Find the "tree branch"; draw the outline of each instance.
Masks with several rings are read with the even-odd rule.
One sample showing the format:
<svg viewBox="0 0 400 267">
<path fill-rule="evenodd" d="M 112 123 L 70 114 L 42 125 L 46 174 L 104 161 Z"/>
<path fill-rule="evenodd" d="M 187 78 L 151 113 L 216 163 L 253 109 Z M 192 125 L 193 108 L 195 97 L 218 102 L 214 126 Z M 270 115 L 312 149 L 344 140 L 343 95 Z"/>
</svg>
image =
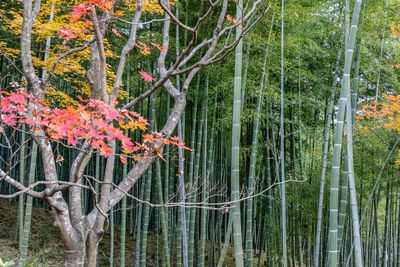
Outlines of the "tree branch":
<svg viewBox="0 0 400 267">
<path fill-rule="evenodd" d="M 135 15 L 132 21 L 132 25 L 129 38 L 124 47 L 121 54 L 119 63 L 113 88 L 113 90 L 110 96 L 110 99 L 116 99 L 118 95 L 121 82 L 126 63 L 127 57 L 130 52 L 134 47 L 135 46 L 137 33 L 138 23 L 141 17 L 143 2 L 143 0 L 138 0 L 138 3 L 137 3 Z"/>
</svg>

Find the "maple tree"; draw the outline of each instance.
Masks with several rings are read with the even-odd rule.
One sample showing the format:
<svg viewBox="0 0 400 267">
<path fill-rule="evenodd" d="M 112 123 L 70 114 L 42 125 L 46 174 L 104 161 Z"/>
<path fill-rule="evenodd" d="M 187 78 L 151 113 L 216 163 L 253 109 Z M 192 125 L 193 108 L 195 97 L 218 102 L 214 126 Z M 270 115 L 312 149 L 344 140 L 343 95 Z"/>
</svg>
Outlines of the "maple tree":
<svg viewBox="0 0 400 267">
<path fill-rule="evenodd" d="M 0 177 L 19 190 L 19 194 L 25 193 L 33 197 L 45 199 L 51 207 L 65 247 L 65 266 L 96 265 L 97 249 L 105 230 L 108 213 L 127 193 L 155 160 L 163 155 L 163 145 L 171 145 L 179 149 L 188 149 L 181 138 L 172 136 L 186 104 L 186 97 L 192 80 L 202 67 L 218 62 L 235 49 L 241 38 L 247 34 L 269 9 L 268 0 L 256 0 L 246 8 L 244 17 L 240 22 L 226 23 L 228 6 L 236 6 L 234 2 L 226 0 L 206 3 L 191 26 L 179 20 L 171 10 L 175 3 L 163 0 L 135 1 L 90 0 L 86 1 L 42 1 L 22 0 L 22 8 L 8 11 L 11 19 L 4 21 L 14 35 L 20 34 L 20 51 L 12 51 L 0 43 L 0 49 L 6 49 L 10 55 L 21 58 L 24 80 L 20 83 L 28 89 L 1 93 L 1 131 L 8 127 L 20 130 L 20 124 L 26 124 L 29 129 L 28 133 L 38 145 L 43 164 L 45 190 L 40 191 L 24 186 L 0 168 Z M 171 97 L 174 103 L 167 120 L 157 131 L 143 133 L 141 142 L 134 142 L 129 136 L 129 132 L 147 129 L 149 122 L 131 109 L 162 87 Z M 149 88 L 140 95 L 121 104 L 116 101 L 128 97 L 128 93 L 123 91 L 122 80 L 129 54 L 147 56 L 152 53 L 157 56 L 157 73 L 150 75 L 142 69 L 136 76 L 143 78 Z M 83 178 L 86 167 L 95 151 L 105 156 L 105 168 L 102 177 L 94 177 L 101 185 L 98 202 L 91 211 L 84 213 L 81 198 Z M 52 146 L 54 142 L 76 149 L 78 153 L 68 166 L 70 180 L 67 184 L 59 180 L 55 165 L 61 163 Z M 171 24 L 175 24 L 192 36 L 186 46 L 175 56 L 169 55 Z M 119 183 L 112 188 L 116 156 L 118 152 L 117 140 L 121 145 L 123 155 L 119 155 L 120 161 L 128 164 L 128 157 L 132 157 L 136 162 Z M 138 39 L 139 25 L 162 22 L 161 38 L 149 37 L 145 40 Z M 32 54 L 32 42 L 46 41 L 49 36 L 56 37 L 44 59 Z M 130 13 L 130 31 L 121 31 L 112 23 L 112 19 L 118 19 Z M 55 86 L 57 79 L 69 80 L 76 88 L 74 94 L 67 94 Z M 203 40 L 199 40 L 199 30 L 206 20 L 215 27 Z M 107 38 L 109 31 L 115 39 L 120 37 L 124 44 L 119 54 Z M 173 77 L 186 73 L 182 88 L 176 88 Z M 232 31 L 239 26 L 243 29 L 237 38 L 231 38 Z M 155 17 L 154 22 L 145 20 L 145 11 Z M 59 96 L 64 103 L 60 104 L 53 101 L 53 96 Z M 115 59 L 117 67 L 112 69 L 109 59 Z M 62 194 L 62 190 L 68 190 L 69 196 L 67 201 Z M 38 76 L 38 71 L 46 71 L 46 75 Z"/>
<path fill-rule="evenodd" d="M 17 126 L 17 124 L 24 123 L 30 126 L 33 130 L 37 129 L 41 129 L 49 140 L 56 141 L 67 140 L 67 144 L 76 147 L 82 142 L 88 142 L 90 146 L 98 150 L 101 156 L 111 156 L 114 152 L 110 148 L 106 141 L 117 140 L 121 141 L 122 152 L 129 155 L 135 153 L 137 154 L 131 156 L 137 160 L 150 154 L 154 153 L 162 157 L 159 150 L 150 145 L 157 140 L 164 144 L 176 145 L 180 148 L 188 149 L 180 138 L 170 137 L 166 137 L 159 133 L 143 134 L 144 140 L 143 144 L 134 144 L 129 136 L 122 130 L 128 130 L 133 131 L 137 129 L 146 130 L 148 124 L 147 120 L 135 112 L 124 110 L 119 111 L 102 101 L 93 99 L 85 100 L 78 96 L 83 104 L 78 104 L 77 108 L 70 106 L 64 109 L 50 108 L 45 102 L 35 98 L 22 90 L 19 92 L 0 92 L 0 108 L 1 112 L 0 129 L 1 133 L 5 126 Z M 121 129 L 117 128 L 112 124 L 117 124 Z M 120 159 L 126 163 L 125 157 Z M 116 99 L 112 103 L 117 104 Z M 29 106 L 34 107 L 29 110 Z"/>
<path fill-rule="evenodd" d="M 380 120 L 384 128 L 394 130 L 400 133 L 400 95 L 393 95 L 383 94 L 385 101 L 379 102 L 374 102 L 370 104 L 363 105 L 363 109 L 357 114 L 356 119 L 360 120 L 369 119 L 373 119 Z M 400 150 L 399 155 L 397 160 L 395 164 L 400 165 Z"/>
</svg>

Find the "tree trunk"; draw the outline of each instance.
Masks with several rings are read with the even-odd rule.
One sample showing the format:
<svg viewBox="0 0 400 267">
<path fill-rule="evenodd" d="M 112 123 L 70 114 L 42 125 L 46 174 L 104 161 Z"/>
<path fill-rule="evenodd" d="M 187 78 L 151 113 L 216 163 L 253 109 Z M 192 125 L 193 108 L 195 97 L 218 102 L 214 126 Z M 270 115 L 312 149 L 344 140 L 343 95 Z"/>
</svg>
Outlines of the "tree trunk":
<svg viewBox="0 0 400 267">
<path fill-rule="evenodd" d="M 77 249 L 74 251 L 65 251 L 64 260 L 64 266 L 67 267 L 82 267 L 84 266 L 85 258 L 85 250 L 83 246 L 82 249 Z"/>
</svg>

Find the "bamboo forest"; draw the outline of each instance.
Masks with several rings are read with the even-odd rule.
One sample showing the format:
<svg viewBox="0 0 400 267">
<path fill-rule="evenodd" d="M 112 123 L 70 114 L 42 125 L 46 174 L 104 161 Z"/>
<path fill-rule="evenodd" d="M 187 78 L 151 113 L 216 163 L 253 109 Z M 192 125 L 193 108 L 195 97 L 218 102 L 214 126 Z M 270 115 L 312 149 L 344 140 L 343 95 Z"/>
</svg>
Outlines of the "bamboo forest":
<svg viewBox="0 0 400 267">
<path fill-rule="evenodd" d="M 263 267 L 399 267 L 400 260 L 400 0 L 0 0 L 0 267 L 47 266 L 86 267 L 109 266 L 204 267 L 208 266 Z"/>
</svg>

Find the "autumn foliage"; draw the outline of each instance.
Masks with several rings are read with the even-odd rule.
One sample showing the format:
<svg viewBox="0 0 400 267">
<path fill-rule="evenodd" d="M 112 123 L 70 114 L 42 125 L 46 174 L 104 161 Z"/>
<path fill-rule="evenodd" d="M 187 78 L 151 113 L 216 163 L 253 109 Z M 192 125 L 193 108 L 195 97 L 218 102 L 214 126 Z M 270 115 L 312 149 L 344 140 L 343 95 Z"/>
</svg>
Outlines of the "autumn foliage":
<svg viewBox="0 0 400 267">
<path fill-rule="evenodd" d="M 387 118 L 390 122 L 385 123 L 383 127 L 396 130 L 400 132 L 400 95 L 396 95 L 398 96 L 384 94 L 386 102 L 374 102 L 371 104 L 363 105 L 363 110 L 355 118 L 361 120 L 363 119 L 377 118 Z"/>
<path fill-rule="evenodd" d="M 143 139 L 142 143 L 133 142 L 128 133 L 137 130 L 147 131 L 148 121 L 138 114 L 138 113 L 126 110 L 118 110 L 102 101 L 93 99 L 85 100 L 79 97 L 81 103 L 74 107 L 70 105 L 66 108 L 62 109 L 58 108 L 52 108 L 45 102 L 34 97 L 23 90 L 18 92 L 0 92 L 0 132 L 3 132 L 6 126 L 17 127 L 20 123 L 24 123 L 30 126 L 31 131 L 37 130 L 41 130 L 49 141 L 53 141 L 62 142 L 69 146 L 76 147 L 86 142 L 99 151 L 100 155 L 109 156 L 113 154 L 112 150 L 109 146 L 108 141 L 117 140 L 121 143 L 122 152 L 127 155 L 132 157 L 136 160 L 155 154 L 163 158 L 160 149 L 154 144 L 158 143 L 172 145 L 176 146 L 180 148 L 188 149 L 180 138 L 174 137 L 167 137 L 162 134 L 157 132 L 148 133 L 142 135 Z M 125 156 L 121 154 L 120 158 L 123 163 L 127 162 Z M 112 100 L 113 104 L 117 104 L 116 100 Z"/>
<path fill-rule="evenodd" d="M 394 130 L 400 133 L 400 95 L 390 95 L 384 94 L 385 102 L 373 102 L 371 106 L 371 104 L 363 105 L 363 110 L 355 118 L 360 120 L 367 119 L 373 119 L 371 118 L 379 119 L 383 119 L 387 120 L 382 124 L 385 128 Z M 396 162 L 397 165 L 400 165 L 400 151 L 399 156 Z"/>
</svg>

